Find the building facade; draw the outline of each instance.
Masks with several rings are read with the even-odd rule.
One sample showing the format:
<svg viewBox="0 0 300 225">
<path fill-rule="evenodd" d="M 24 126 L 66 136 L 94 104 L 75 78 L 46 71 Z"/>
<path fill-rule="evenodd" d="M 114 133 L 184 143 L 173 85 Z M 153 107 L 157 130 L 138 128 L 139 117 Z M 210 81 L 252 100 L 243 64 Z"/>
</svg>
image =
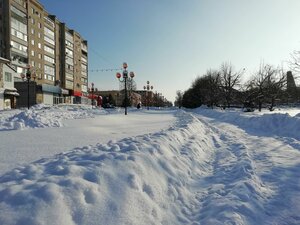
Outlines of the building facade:
<svg viewBox="0 0 300 225">
<path fill-rule="evenodd" d="M 52 104 L 65 103 L 82 103 L 87 102 L 88 64 L 88 54 L 87 41 L 83 39 L 79 33 L 73 30 L 69 29 L 65 23 L 61 23 L 56 16 L 50 15 L 44 7 L 36 0 L 0 0 L 0 56 L 9 60 L 12 66 L 20 76 L 23 74 L 23 79 L 26 72 L 30 71 L 37 90 L 33 93 L 36 99 L 36 103 Z M 18 84 L 19 87 L 27 84 L 23 83 Z M 24 97 L 20 94 L 20 98 Z"/>
<path fill-rule="evenodd" d="M 16 106 L 17 99 L 19 95 L 16 88 L 14 86 L 14 82 L 17 78 L 18 80 L 18 75 L 14 69 L 9 65 L 10 61 L 6 59 L 0 57 L 0 110 L 7 109 L 15 108 Z"/>
</svg>

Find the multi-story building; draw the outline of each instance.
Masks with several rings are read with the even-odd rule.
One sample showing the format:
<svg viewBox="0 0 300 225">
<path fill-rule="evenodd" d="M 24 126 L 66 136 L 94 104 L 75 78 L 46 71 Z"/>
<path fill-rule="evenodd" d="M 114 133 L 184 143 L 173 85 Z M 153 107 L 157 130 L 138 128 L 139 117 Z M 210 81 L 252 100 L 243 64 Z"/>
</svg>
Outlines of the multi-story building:
<svg viewBox="0 0 300 225">
<path fill-rule="evenodd" d="M 65 24 L 60 22 L 54 15 L 50 15 L 43 6 L 36 0 L 0 0 L 0 56 L 10 60 L 12 66 L 20 75 L 25 74 L 28 70 L 28 65 L 30 65 L 30 72 L 35 79 L 36 91 L 35 103 L 53 104 L 66 102 L 71 103 L 83 103 L 87 102 L 88 91 L 87 89 L 88 75 L 87 71 L 88 65 L 88 60 L 87 41 L 82 38 L 79 33 L 68 28 Z M 27 102 L 27 95 L 20 94 L 20 104 Z M 23 85 L 20 82 L 17 86 Z"/>
</svg>

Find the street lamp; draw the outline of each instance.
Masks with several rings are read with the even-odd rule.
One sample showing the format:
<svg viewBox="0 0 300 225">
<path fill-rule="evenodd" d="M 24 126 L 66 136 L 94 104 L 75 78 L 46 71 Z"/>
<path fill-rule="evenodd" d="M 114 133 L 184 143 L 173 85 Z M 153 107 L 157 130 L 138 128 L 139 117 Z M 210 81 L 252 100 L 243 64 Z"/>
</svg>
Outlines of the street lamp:
<svg viewBox="0 0 300 225">
<path fill-rule="evenodd" d="M 94 83 L 91 83 L 92 87 L 91 86 L 92 98 L 92 109 L 94 105 Z"/>
<path fill-rule="evenodd" d="M 153 90 L 153 86 L 150 86 L 150 82 L 148 81 L 147 80 L 147 84 L 148 85 L 144 86 L 144 90 L 146 91 L 146 102 L 147 108 L 149 111 L 150 98 L 149 100 L 150 97 L 149 95 L 150 91 L 149 93 L 150 89 L 152 91 Z"/>
<path fill-rule="evenodd" d="M 28 93 L 27 98 L 27 106 L 29 110 L 30 106 L 30 91 L 29 89 L 30 85 L 30 81 L 32 77 L 35 82 L 36 76 L 36 74 L 34 73 L 32 74 L 30 69 L 31 69 L 30 65 L 27 65 L 26 77 L 27 81 L 27 93 L 28 91 L 27 95 Z M 22 79 L 23 81 L 25 77 L 25 76 L 26 75 L 22 73 L 21 75 Z"/>
<path fill-rule="evenodd" d="M 131 77 L 128 77 L 128 73 L 127 68 L 128 67 L 127 63 L 126 64 L 124 61 L 123 66 L 122 76 L 120 72 L 116 73 L 116 76 L 119 81 L 119 82 L 123 83 L 124 81 L 125 97 L 125 103 L 124 101 L 125 107 L 125 115 L 127 115 L 127 104 L 128 100 L 127 91 L 127 81 L 132 81 L 135 75 L 133 72 L 130 72 L 129 75 Z M 121 81 L 121 77 L 123 78 Z"/>
</svg>

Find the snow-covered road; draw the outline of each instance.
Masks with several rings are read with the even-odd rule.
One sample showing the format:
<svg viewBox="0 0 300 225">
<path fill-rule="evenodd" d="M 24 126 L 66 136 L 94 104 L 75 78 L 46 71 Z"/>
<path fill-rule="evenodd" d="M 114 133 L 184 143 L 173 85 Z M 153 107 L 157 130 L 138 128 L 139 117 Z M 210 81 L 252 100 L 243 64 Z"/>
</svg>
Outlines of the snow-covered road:
<svg viewBox="0 0 300 225">
<path fill-rule="evenodd" d="M 188 112 L 182 110 L 174 111 L 134 111 L 128 118 L 129 125 L 123 121 L 124 116 L 117 112 L 109 115 L 101 112 L 78 111 L 72 112 L 55 109 L 46 120 L 37 119 L 39 114 L 38 110 L 27 115 L 21 113 L 22 121 L 19 117 L 13 121 L 6 115 L 0 127 L 4 130 L 0 132 L 1 141 L 8 142 L 4 134 L 14 136 L 14 132 L 20 132 L 24 139 L 33 131 L 45 134 L 34 140 L 42 147 L 49 150 L 47 155 L 31 164 L 25 155 L 23 165 L 0 176 L 0 224 L 7 225 L 14 224 L 31 225 L 36 224 L 93 225 L 140 224 L 183 225 L 217 225 L 226 224 L 249 225 L 293 225 L 300 224 L 300 182 L 299 178 L 300 166 L 300 136 L 298 132 L 300 125 L 300 114 L 294 113 L 293 117 L 286 114 L 246 114 L 239 112 L 199 109 Z M 67 149 L 63 150 L 65 146 L 59 141 L 45 148 L 44 137 L 46 133 L 50 136 L 64 135 L 68 142 Z M 57 120 L 58 117 L 82 118 L 75 120 Z M 92 136 L 80 140 L 82 131 Z M 20 149 L 23 143 L 9 142 Z M 32 124 L 47 128 L 31 129 Z M 21 122 L 25 119 L 30 118 L 31 123 Z M 7 127 L 14 128 L 23 128 L 18 130 L 8 130 Z M 56 155 L 53 145 L 60 153 Z M 14 166 L 18 164 L 11 159 Z"/>
</svg>

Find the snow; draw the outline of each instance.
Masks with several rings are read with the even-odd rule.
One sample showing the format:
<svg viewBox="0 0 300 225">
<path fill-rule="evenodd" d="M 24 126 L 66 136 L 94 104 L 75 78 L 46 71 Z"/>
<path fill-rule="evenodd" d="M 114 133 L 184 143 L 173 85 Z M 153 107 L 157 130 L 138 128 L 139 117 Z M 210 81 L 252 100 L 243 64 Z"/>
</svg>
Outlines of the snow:
<svg viewBox="0 0 300 225">
<path fill-rule="evenodd" d="M 55 107 L 38 106 L 28 110 L 16 110 L 0 112 L 0 152 L 1 156 L 0 177 L 0 224 L 18 224 L 27 225 L 44 224 L 85 225 L 100 224 L 108 225 L 123 224 L 160 224 L 164 225 L 237 224 L 300 224 L 300 183 L 299 179 L 300 163 L 300 140 L 299 129 L 300 111 L 285 109 L 274 113 L 243 113 L 237 110 L 231 111 L 203 109 L 189 110 L 138 110 L 130 109 L 128 115 L 124 116 L 122 110 L 107 110 L 73 106 Z"/>
</svg>

